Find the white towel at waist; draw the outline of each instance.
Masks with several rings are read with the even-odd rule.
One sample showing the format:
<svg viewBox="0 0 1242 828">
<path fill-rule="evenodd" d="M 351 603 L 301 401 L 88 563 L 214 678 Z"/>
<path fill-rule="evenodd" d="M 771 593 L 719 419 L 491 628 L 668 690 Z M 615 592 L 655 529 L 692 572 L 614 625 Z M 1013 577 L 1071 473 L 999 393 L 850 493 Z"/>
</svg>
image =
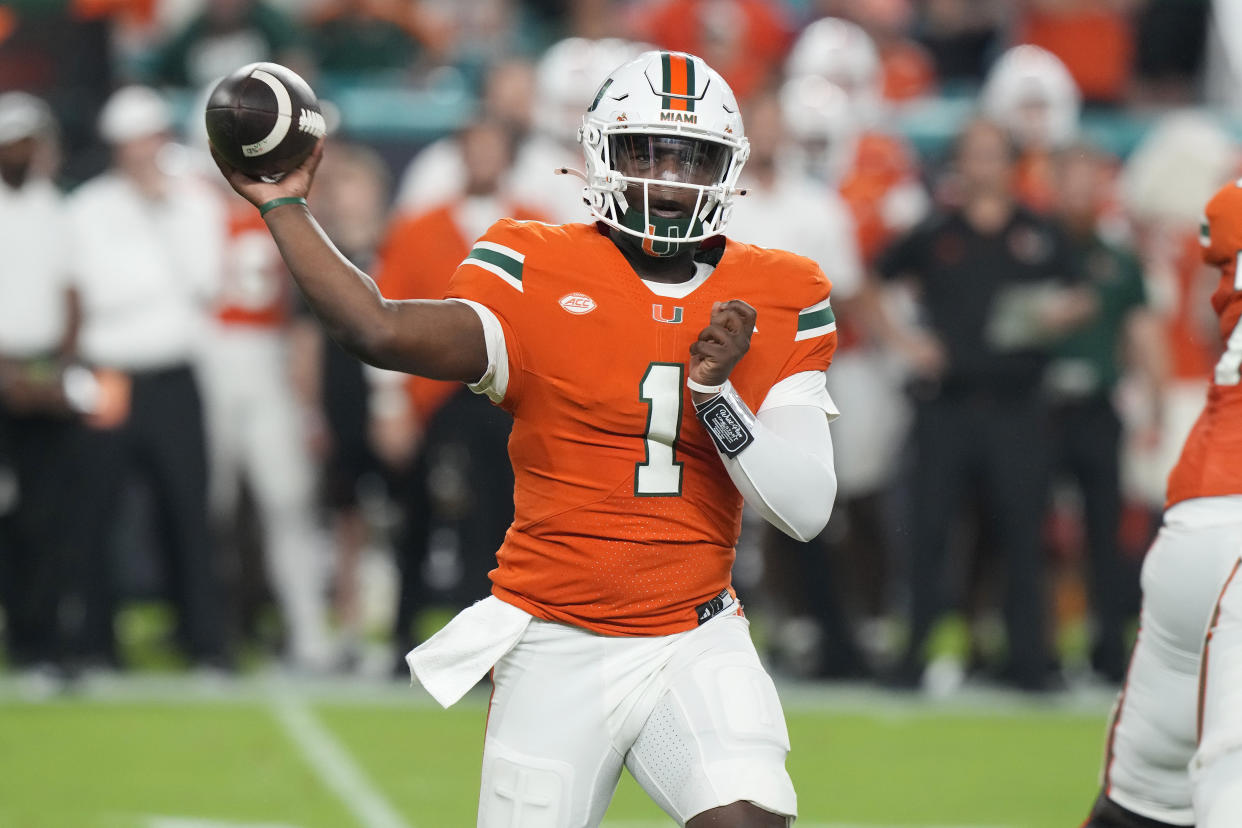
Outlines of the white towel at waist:
<svg viewBox="0 0 1242 828">
<path fill-rule="evenodd" d="M 436 701 L 446 708 L 455 703 L 483 677 L 497 662 L 517 644 L 532 619 L 531 615 L 493 596 L 489 596 L 457 614 L 447 625 L 425 642 L 406 655 L 412 678 L 418 681 Z"/>
</svg>

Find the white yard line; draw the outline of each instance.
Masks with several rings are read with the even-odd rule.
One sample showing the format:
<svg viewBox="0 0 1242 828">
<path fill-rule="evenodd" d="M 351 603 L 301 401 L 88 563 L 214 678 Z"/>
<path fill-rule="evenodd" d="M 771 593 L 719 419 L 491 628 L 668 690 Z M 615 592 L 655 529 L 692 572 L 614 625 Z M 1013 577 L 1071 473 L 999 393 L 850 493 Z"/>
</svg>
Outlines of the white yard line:
<svg viewBox="0 0 1242 828">
<path fill-rule="evenodd" d="M 289 693 L 279 693 L 271 699 L 270 710 L 323 783 L 353 815 L 361 828 L 412 828 L 372 783 L 345 748 L 336 739 L 301 699 Z"/>
<path fill-rule="evenodd" d="M 160 815 L 149 815 L 145 822 L 146 828 L 299 828 L 285 823 L 265 823 L 225 821 L 188 817 Z"/>
</svg>

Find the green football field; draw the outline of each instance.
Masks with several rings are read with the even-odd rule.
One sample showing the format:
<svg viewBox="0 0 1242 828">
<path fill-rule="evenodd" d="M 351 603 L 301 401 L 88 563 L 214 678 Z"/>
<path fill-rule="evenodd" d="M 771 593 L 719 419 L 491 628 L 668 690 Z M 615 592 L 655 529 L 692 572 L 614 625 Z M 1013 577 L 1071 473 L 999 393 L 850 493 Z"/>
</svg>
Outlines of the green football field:
<svg viewBox="0 0 1242 828">
<path fill-rule="evenodd" d="M 395 683 L 337 681 L 313 683 L 274 678 L 196 680 L 172 675 L 98 681 L 74 695 L 26 702 L 10 680 L 0 680 L 0 828 L 416 828 L 473 825 L 486 697 L 472 695 L 450 711 L 439 710 L 421 691 Z M 948 702 L 929 702 L 861 687 L 846 688 L 782 687 L 793 745 L 789 766 L 800 796 L 800 826 L 882 828 L 1068 828 L 1079 825 L 1094 793 L 1108 703 L 1105 692 L 1077 693 L 1039 704 L 1007 694 L 968 689 Z M 672 825 L 626 776 L 604 823 L 613 828 Z"/>
</svg>

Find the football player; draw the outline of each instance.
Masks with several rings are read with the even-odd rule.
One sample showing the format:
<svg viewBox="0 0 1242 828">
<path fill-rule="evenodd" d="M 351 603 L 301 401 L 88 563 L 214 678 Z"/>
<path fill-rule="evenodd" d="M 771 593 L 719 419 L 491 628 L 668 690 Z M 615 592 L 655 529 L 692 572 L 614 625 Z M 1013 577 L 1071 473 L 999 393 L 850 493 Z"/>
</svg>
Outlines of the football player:
<svg viewBox="0 0 1242 828">
<path fill-rule="evenodd" d="M 515 516 L 491 573 L 493 595 L 463 612 L 408 657 L 413 674 L 440 703 L 452 704 L 491 670 L 494 689 L 486 731 L 478 822 L 482 826 L 578 826 L 600 824 L 624 766 L 679 825 L 787 826 L 796 815 L 796 797 L 784 763 L 790 745 L 776 689 L 758 661 L 730 576 L 744 499 L 781 530 L 803 540 L 815 536 L 828 520 L 836 489 L 828 422 L 838 414 L 824 384 L 836 339 L 827 277 L 808 259 L 735 242 L 723 236 L 748 146 L 736 100 L 720 75 L 692 54 L 652 51 L 616 68 L 589 103 L 580 131 L 590 223 L 558 225 L 502 220 L 478 240 L 456 272 L 445 300 L 389 302 L 325 241 L 303 201 L 322 150 L 276 184 L 254 181 L 218 160 L 229 182 L 261 211 L 299 285 L 330 334 L 368 363 L 433 378 L 463 381 L 514 415 L 510 452 L 515 475 Z"/>
<path fill-rule="evenodd" d="M 1021 152 L 1017 172 L 1017 187 L 1020 198 L 1027 206 L 1039 211 L 1049 211 L 1055 204 L 1054 153 L 1075 139 L 1078 133 L 1081 94 L 1070 72 L 1056 55 L 1038 46 L 1023 44 L 1009 49 L 995 62 L 986 79 L 980 96 L 982 112 L 1006 127 Z"/>
<path fill-rule="evenodd" d="M 1242 180 L 1225 186 L 1207 205 L 1201 240 L 1204 260 L 1221 271 L 1212 300 L 1224 346 L 1204 406 L 1169 477 L 1163 524 L 1145 559 L 1142 575 L 1143 601 L 1140 629 L 1126 680 L 1115 707 L 1108 737 L 1101 792 L 1084 828 L 1122 828 L 1164 826 L 1220 826 L 1237 824 L 1238 744 L 1236 657 L 1241 594 L 1234 575 L 1242 549 L 1242 276 L 1237 264 L 1242 246 Z"/>
</svg>

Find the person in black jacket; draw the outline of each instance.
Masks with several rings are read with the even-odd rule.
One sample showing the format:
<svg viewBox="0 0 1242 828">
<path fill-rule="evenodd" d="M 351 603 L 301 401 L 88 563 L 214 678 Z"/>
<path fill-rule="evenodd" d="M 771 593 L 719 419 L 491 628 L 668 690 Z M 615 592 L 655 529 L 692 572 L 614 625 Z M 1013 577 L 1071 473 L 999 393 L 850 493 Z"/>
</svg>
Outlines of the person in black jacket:
<svg viewBox="0 0 1242 828">
<path fill-rule="evenodd" d="M 899 685 L 914 686 L 921 682 L 927 638 L 946 603 L 944 577 L 950 530 L 973 491 L 984 493 L 978 512 L 1002 560 L 1009 659 L 1003 675 L 1020 688 L 1038 691 L 1056 683 L 1055 663 L 1048 648 L 1041 536 L 1049 480 L 1047 417 L 1041 386 L 1051 344 L 1059 334 L 1087 320 L 1094 309 L 1089 293 L 1073 287 L 1078 281 L 1067 241 L 1054 225 L 1017 204 L 1012 186 L 1016 154 L 1003 128 L 982 118 L 968 123 L 958 137 L 953 156 L 954 206 L 939 210 L 888 249 L 876 265 L 881 279 L 910 281 L 918 291 L 921 325 L 898 324 L 870 289 L 880 328 L 911 361 L 915 402 L 914 461 L 910 478 L 910 639 L 894 678 Z"/>
</svg>

